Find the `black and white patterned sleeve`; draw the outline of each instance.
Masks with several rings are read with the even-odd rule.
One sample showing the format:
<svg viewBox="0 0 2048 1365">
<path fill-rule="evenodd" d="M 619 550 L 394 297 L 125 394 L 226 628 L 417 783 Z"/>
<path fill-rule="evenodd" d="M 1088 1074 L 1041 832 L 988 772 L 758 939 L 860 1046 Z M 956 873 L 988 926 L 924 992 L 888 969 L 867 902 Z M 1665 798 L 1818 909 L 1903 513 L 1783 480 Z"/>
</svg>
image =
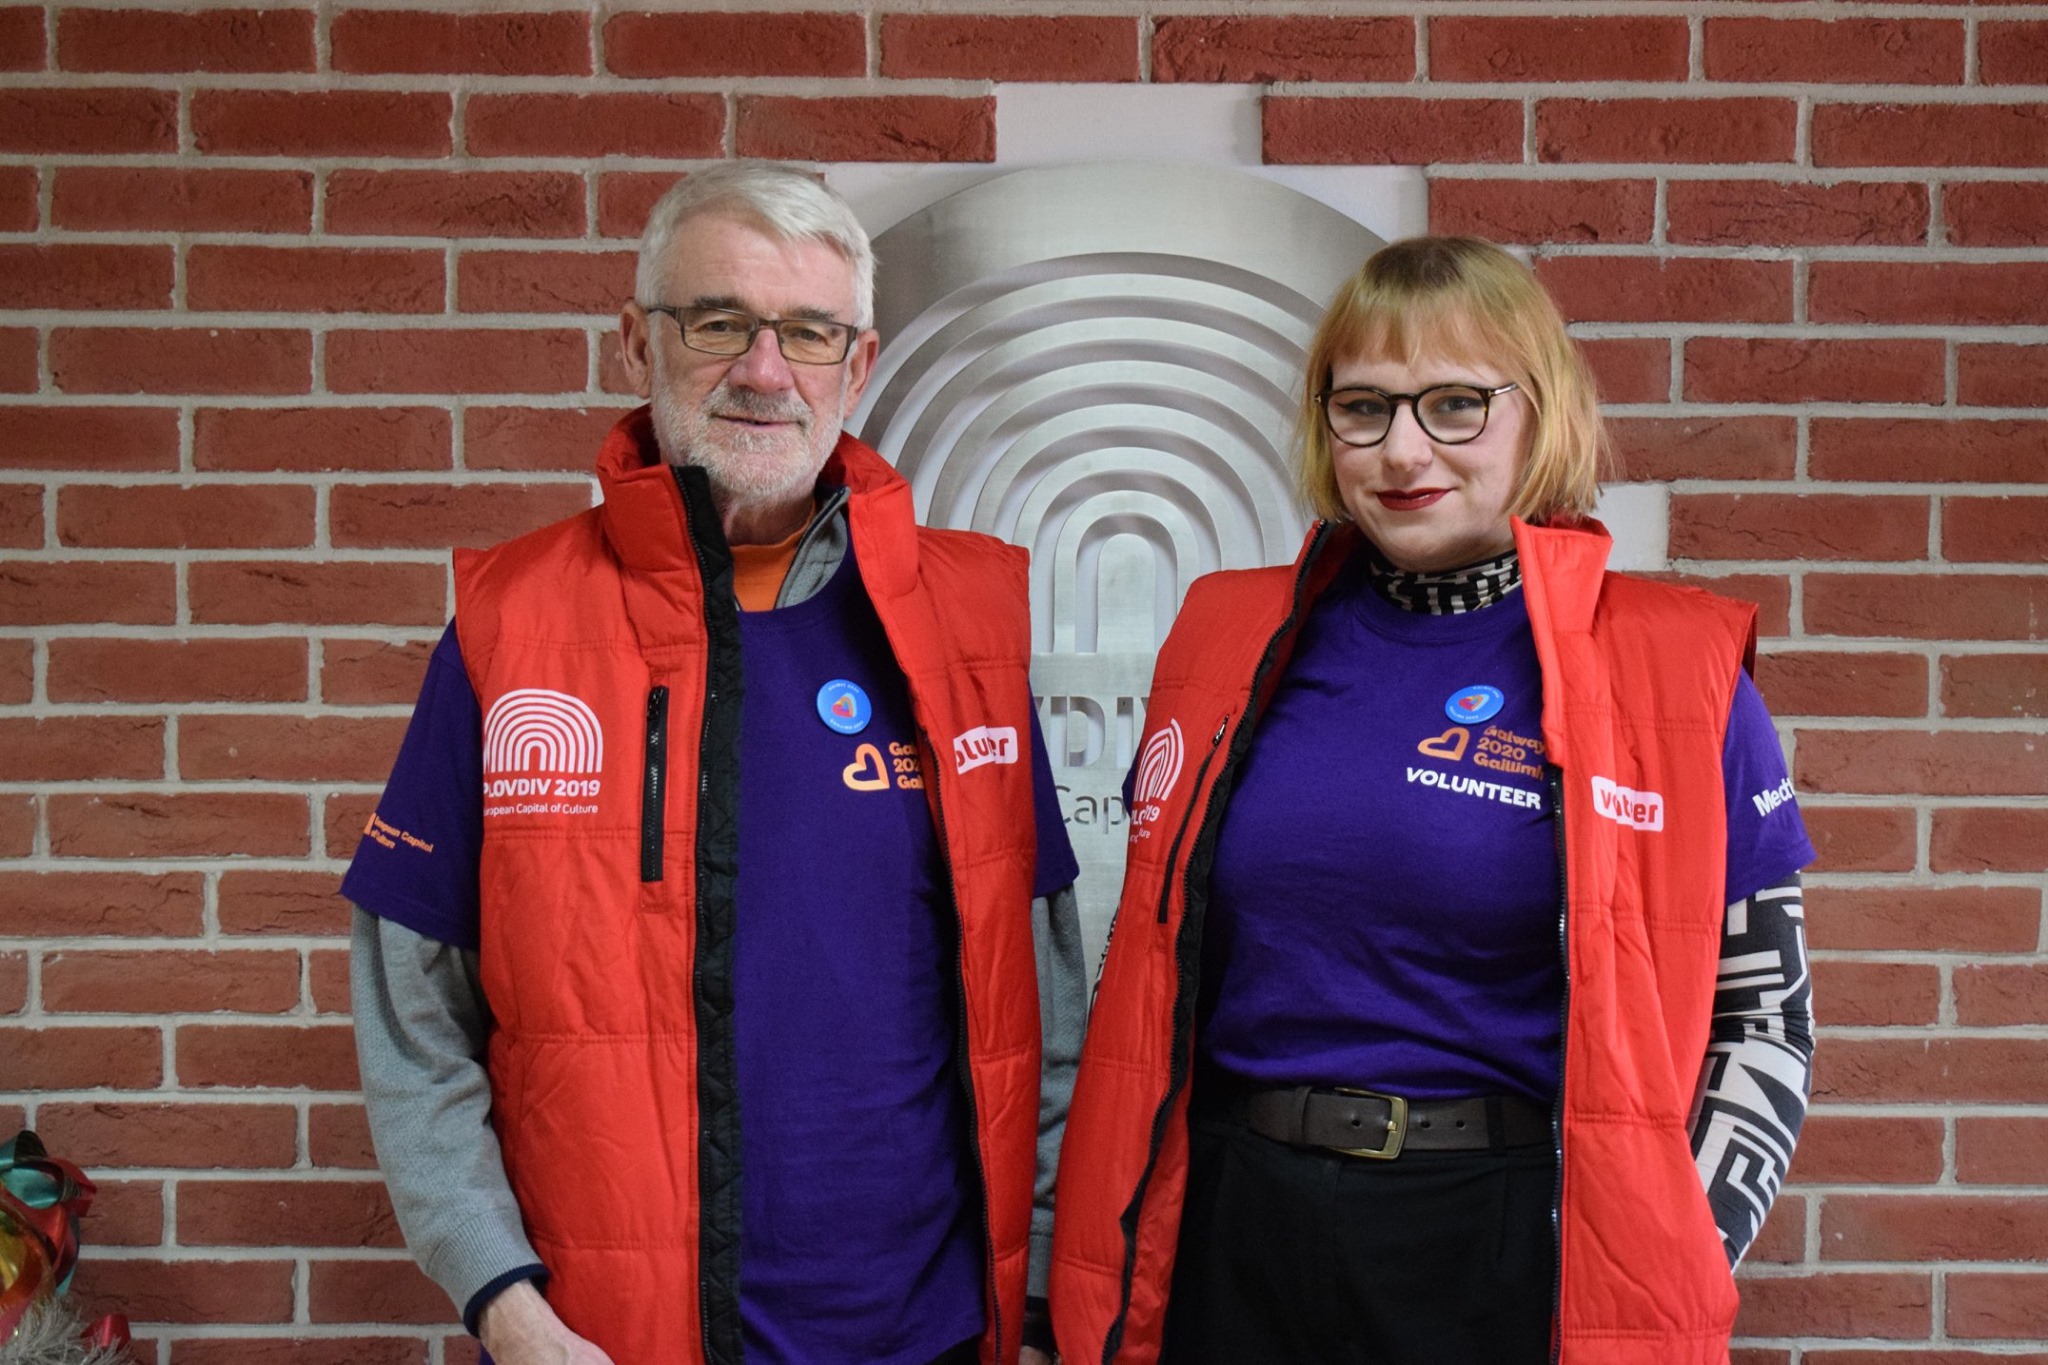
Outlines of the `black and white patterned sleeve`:
<svg viewBox="0 0 2048 1365">
<path fill-rule="evenodd" d="M 1711 1032 L 1690 1130 L 1693 1154 L 1732 1268 L 1758 1233 L 1788 1171 L 1811 1091 L 1813 1046 L 1810 985 L 1800 876 L 1796 873 L 1727 907 Z"/>
</svg>

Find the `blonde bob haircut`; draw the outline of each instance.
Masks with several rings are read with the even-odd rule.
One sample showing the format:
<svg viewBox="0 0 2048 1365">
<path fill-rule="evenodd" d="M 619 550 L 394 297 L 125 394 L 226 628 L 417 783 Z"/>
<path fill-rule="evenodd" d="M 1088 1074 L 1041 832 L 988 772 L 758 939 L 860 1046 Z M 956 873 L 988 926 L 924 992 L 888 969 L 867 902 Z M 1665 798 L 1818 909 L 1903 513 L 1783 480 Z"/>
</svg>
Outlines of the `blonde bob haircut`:
<svg viewBox="0 0 2048 1365">
<path fill-rule="evenodd" d="M 1424 355 L 1488 365 L 1518 384 L 1535 414 L 1509 512 L 1530 522 L 1569 521 L 1590 514 L 1611 459 L 1590 370 L 1549 295 L 1526 267 L 1493 243 L 1470 237 L 1415 237 L 1391 244 L 1374 253 L 1339 291 L 1311 343 L 1296 432 L 1298 489 L 1315 516 L 1335 520 L 1348 518 L 1335 481 L 1332 438 L 1318 394 L 1329 385 L 1336 362 L 1353 357 L 1398 358 L 1411 365 Z"/>
</svg>

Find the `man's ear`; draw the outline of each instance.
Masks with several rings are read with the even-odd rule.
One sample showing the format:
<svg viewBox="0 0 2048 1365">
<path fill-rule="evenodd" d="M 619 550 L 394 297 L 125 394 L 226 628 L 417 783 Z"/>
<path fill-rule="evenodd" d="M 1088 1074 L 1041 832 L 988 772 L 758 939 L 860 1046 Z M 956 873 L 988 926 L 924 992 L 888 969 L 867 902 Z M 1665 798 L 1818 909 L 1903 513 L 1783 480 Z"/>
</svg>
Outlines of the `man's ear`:
<svg viewBox="0 0 2048 1365">
<path fill-rule="evenodd" d="M 657 323 L 656 315 L 650 314 L 636 302 L 629 302 L 622 308 L 619 319 L 622 364 L 627 380 L 640 399 L 650 399 L 653 379 L 653 331 Z"/>
<path fill-rule="evenodd" d="M 864 329 L 857 336 L 849 353 L 846 405 L 849 414 L 858 404 L 872 374 L 873 366 L 879 350 L 879 333 L 872 329 Z"/>
</svg>

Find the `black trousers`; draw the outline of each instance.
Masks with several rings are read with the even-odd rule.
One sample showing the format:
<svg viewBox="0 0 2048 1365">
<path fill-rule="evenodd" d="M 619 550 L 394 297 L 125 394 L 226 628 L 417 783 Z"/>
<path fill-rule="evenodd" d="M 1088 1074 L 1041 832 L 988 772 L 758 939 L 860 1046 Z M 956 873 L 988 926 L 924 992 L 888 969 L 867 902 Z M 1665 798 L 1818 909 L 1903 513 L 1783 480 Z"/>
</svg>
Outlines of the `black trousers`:
<svg viewBox="0 0 2048 1365">
<path fill-rule="evenodd" d="M 1555 1165 L 1548 1145 L 1495 1152 L 1411 1152 L 1391 1161 L 1367 1160 L 1269 1141 L 1229 1118 L 1197 1116 L 1192 1122 L 1189 1183 L 1167 1320 L 1163 1365 L 1545 1365 L 1549 1358 L 1555 1266 L 1551 1210 Z"/>
</svg>

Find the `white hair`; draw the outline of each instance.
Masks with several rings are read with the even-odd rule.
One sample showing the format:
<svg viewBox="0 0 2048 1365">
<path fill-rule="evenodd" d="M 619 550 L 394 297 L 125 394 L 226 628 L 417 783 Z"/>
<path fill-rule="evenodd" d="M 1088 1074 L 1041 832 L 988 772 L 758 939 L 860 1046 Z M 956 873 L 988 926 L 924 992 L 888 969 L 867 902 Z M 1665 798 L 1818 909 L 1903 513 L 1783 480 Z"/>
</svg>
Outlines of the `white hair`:
<svg viewBox="0 0 2048 1365">
<path fill-rule="evenodd" d="M 736 213 L 756 219 L 774 235 L 788 241 L 813 240 L 830 245 L 846 258 L 854 272 L 856 325 L 872 326 L 874 259 L 869 237 L 844 199 L 808 173 L 778 162 L 736 159 L 691 173 L 671 187 L 654 206 L 642 235 L 636 271 L 636 290 L 641 304 L 658 303 L 673 241 L 681 226 L 695 216 L 713 212 Z"/>
</svg>

